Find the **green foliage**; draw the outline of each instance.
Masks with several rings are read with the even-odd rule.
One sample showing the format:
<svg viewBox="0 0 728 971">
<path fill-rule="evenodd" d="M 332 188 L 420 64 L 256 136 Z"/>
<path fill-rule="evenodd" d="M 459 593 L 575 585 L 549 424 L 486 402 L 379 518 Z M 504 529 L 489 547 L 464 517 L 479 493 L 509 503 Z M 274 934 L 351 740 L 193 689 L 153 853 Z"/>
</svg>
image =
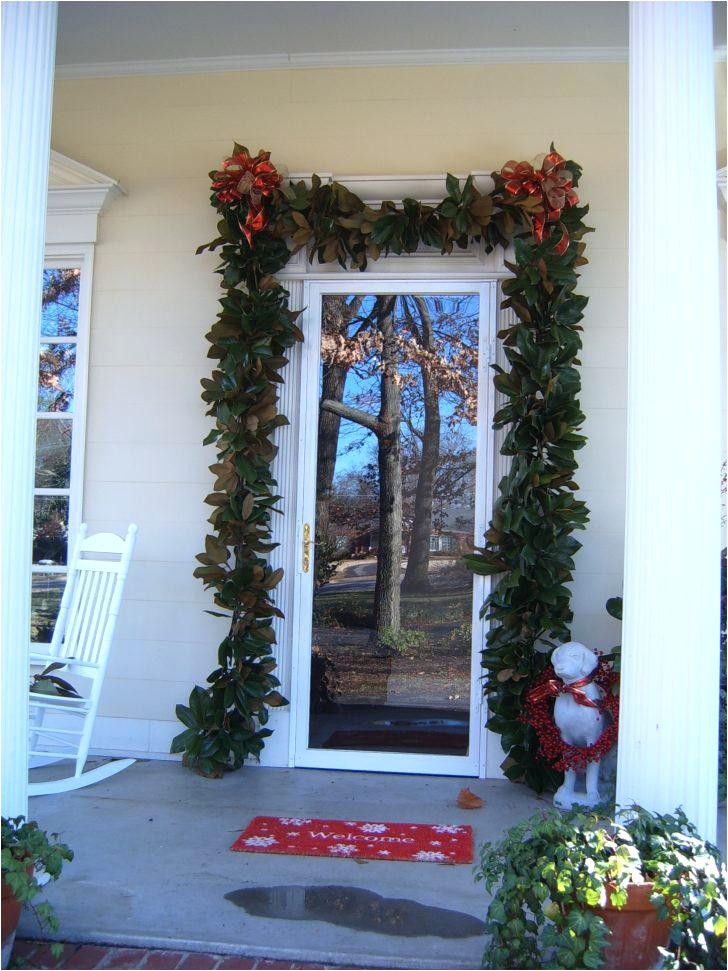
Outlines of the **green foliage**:
<svg viewBox="0 0 728 971">
<path fill-rule="evenodd" d="M 38 828 L 37 822 L 26 822 L 23 816 L 12 818 L 2 817 L 1 830 L 2 834 L 1 865 L 3 880 L 21 904 L 30 904 L 41 929 L 58 930 L 59 922 L 51 905 L 46 901 L 36 905 L 31 902 L 43 891 L 36 874 L 45 873 L 52 880 L 58 880 L 64 863 L 73 861 L 73 853 L 68 846 L 57 841 L 58 834 L 49 834 Z M 51 944 L 51 949 L 55 957 L 60 957 L 62 944 Z"/>
<path fill-rule="evenodd" d="M 614 597 L 608 599 L 606 603 L 606 610 L 609 615 L 618 620 L 622 621 L 623 617 L 623 601 L 621 597 Z"/>
<path fill-rule="evenodd" d="M 254 253 L 241 236 L 235 244 L 223 244 L 221 272 L 226 290 L 218 317 L 207 336 L 210 343 L 208 355 L 216 364 L 210 378 L 202 380 L 203 397 L 216 424 L 205 442 L 217 444 L 217 461 L 210 468 L 216 478 L 212 492 L 205 501 L 213 508 L 209 519 L 212 529 L 194 574 L 215 592 L 215 604 L 229 612 L 230 630 L 218 648 L 218 666 L 208 677 L 209 687 L 194 686 L 187 705 L 177 705 L 176 715 L 186 728 L 172 742 L 171 752 L 183 752 L 185 763 L 207 776 L 219 777 L 226 768 L 239 768 L 247 757 L 258 757 L 271 730 L 266 729 L 269 708 L 288 704 L 280 693 L 275 671 L 273 618 L 282 616 L 271 597 L 284 572 L 270 568 L 266 557 L 275 547 L 271 534 L 271 516 L 279 497 L 269 468 L 277 450 L 272 440 L 275 429 L 288 422 L 278 411 L 277 385 L 283 382 L 279 372 L 287 362 L 285 352 L 303 337 L 294 322 L 299 314 L 289 311 L 287 293 L 262 273 L 281 269 L 289 255 L 285 245 L 261 232 Z"/>
<path fill-rule="evenodd" d="M 572 534 L 586 525 L 589 516 L 585 503 L 575 498 L 576 453 L 586 442 L 578 430 L 584 420 L 579 404 L 580 377 L 577 368 L 581 344 L 579 323 L 588 298 L 576 294 L 577 267 L 583 263 L 581 236 L 589 230 L 579 219 L 570 225 L 571 244 L 561 257 L 554 252 L 554 236 L 539 244 L 518 237 L 515 241 L 515 263 L 508 264 L 514 276 L 503 283 L 504 306 L 513 308 L 518 320 L 500 333 L 509 369 L 495 365 L 494 385 L 506 400 L 495 416 L 495 428 L 509 428 L 500 452 L 511 457 L 510 472 L 499 482 L 500 495 L 482 548 L 465 558 L 473 572 L 498 578 L 480 613 L 491 623 L 481 661 L 486 671 L 485 689 L 490 711 L 488 727 L 501 735 L 502 748 L 509 754 L 504 768 L 509 778 L 524 781 L 537 791 L 557 788 L 561 777 L 540 757 L 535 732 L 520 720 L 524 697 L 549 660 L 546 649 L 568 639 L 571 619 L 569 582 L 573 579 L 574 555 L 582 547 Z"/>
<path fill-rule="evenodd" d="M 514 276 L 503 284 L 504 305 L 514 309 L 518 322 L 501 333 L 510 369 L 496 368 L 495 385 L 507 400 L 494 419 L 496 427 L 510 427 L 502 451 L 513 458 L 484 546 L 464 559 L 471 571 L 500 577 L 482 610 L 492 625 L 483 655 L 491 730 L 500 733 L 509 759 L 508 774 L 539 790 L 557 787 L 560 777 L 538 756 L 536 736 L 520 719 L 523 695 L 547 661 L 541 649 L 568 637 L 573 556 L 581 546 L 571 534 L 587 524 L 587 507 L 575 498 L 575 453 L 586 441 L 578 432 L 584 418 L 578 406 L 580 323 L 587 298 L 576 294 L 577 268 L 583 263 L 586 206 L 564 208 L 557 228 L 538 245 L 533 240 L 532 211 L 539 201 L 530 195 L 511 196 L 499 173 L 493 173 L 495 191 L 481 195 L 471 177 L 462 182 L 448 174 L 446 197 L 435 207 L 406 198 L 400 207 L 387 200 L 374 210 L 339 183 L 323 184 L 318 177 L 276 189 L 266 200 L 268 225 L 248 244 L 239 221 L 247 202 L 229 206 L 210 196 L 220 215 L 217 238 L 197 251 L 220 249 L 223 295 L 219 317 L 208 335 L 215 371 L 201 383 L 216 424 L 204 442 L 218 445 L 215 491 L 205 500 L 213 506 L 212 529 L 195 575 L 216 592 L 216 604 L 230 611 L 231 632 L 219 647 L 219 668 L 209 676 L 210 688 L 194 688 L 188 705 L 176 708 L 186 730 L 176 737 L 171 748 L 205 775 L 217 775 L 260 753 L 266 736 L 267 706 L 286 703 L 275 689 L 272 618 L 281 615 L 269 596 L 283 574 L 267 567 L 266 555 L 271 551 L 270 516 L 278 499 L 269 468 L 276 450 L 270 436 L 286 419 L 277 412 L 277 392 L 287 348 L 303 337 L 288 306 L 287 295 L 270 276 L 283 268 L 293 252 L 307 246 L 310 259 L 361 270 L 382 255 L 414 252 L 423 244 L 447 253 L 481 240 L 488 251 L 515 242 Z M 565 229 L 571 241 L 563 255 L 555 252 Z M 567 161 L 577 186 L 581 168 Z"/>
<path fill-rule="evenodd" d="M 396 653 L 404 655 L 419 651 L 427 645 L 427 632 L 420 630 L 409 630 L 404 628 L 397 630 L 390 628 L 385 628 L 381 633 L 379 637 L 379 643 L 386 648 Z"/>
<path fill-rule="evenodd" d="M 626 828 L 639 851 L 643 875 L 654 880 L 655 898 L 660 918 L 670 916 L 672 925 L 668 947 L 661 950 L 664 969 L 702 969 L 725 968 L 728 961 L 726 945 L 727 907 L 726 868 L 716 847 L 702 840 L 680 809 L 673 816 L 652 814 L 636 806 Z"/>
<path fill-rule="evenodd" d="M 601 823 L 596 816 L 552 812 L 536 815 L 510 829 L 498 844 L 486 843 L 481 848 L 476 880 L 482 880 L 488 893 L 493 894 L 486 919 L 487 944 L 482 965 L 486 968 L 602 968 L 609 932 L 595 907 L 624 905 L 628 884 L 654 881 L 653 900 L 661 917 L 670 915 L 673 921 L 668 948 L 662 952 L 666 968 L 720 968 L 726 964 L 726 875 L 717 848 L 701 840 L 680 809 L 673 816 L 652 814 L 639 807 L 633 807 L 625 824 Z"/>
<path fill-rule="evenodd" d="M 607 600 L 606 605 L 606 610 L 609 615 L 621 622 L 623 618 L 623 601 L 622 597 L 614 597 Z M 621 644 L 613 647 L 610 652 L 609 655 L 614 671 L 620 674 L 621 668 Z"/>
<path fill-rule="evenodd" d="M 29 687 L 31 693 L 71 698 L 80 698 L 79 693 L 71 683 L 52 673 L 67 666 L 64 662 L 52 662 L 41 672 L 32 676 Z"/>
<path fill-rule="evenodd" d="M 447 176 L 448 195 L 437 207 L 429 206 L 412 199 L 404 199 L 400 209 L 391 201 L 384 201 L 377 211 L 369 207 L 342 185 L 335 183 L 324 185 L 315 175 L 309 188 L 302 182 L 291 185 L 277 197 L 275 231 L 292 240 L 294 251 L 308 245 L 309 256 L 323 263 L 337 262 L 344 268 L 365 270 L 369 260 L 375 260 L 383 255 L 415 252 L 421 243 L 438 248 L 444 253 L 452 252 L 454 246 L 465 249 L 470 238 L 480 238 L 491 220 L 493 209 L 492 197 L 480 194 L 470 176 L 461 187 L 454 175 Z"/>
<path fill-rule="evenodd" d="M 336 573 L 340 560 L 335 539 L 329 536 L 325 536 L 316 541 L 314 553 L 314 580 L 317 590 L 329 583 Z"/>
<path fill-rule="evenodd" d="M 469 653 L 472 645 L 472 624 L 469 622 L 463 622 L 451 631 L 447 636 L 447 642 L 454 653 Z"/>
</svg>

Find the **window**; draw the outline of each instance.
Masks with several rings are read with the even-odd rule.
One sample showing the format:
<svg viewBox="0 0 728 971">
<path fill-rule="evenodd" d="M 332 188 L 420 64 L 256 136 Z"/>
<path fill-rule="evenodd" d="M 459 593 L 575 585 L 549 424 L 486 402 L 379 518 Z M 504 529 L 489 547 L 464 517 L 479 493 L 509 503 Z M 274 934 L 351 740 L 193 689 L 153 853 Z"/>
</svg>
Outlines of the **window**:
<svg viewBox="0 0 728 971">
<path fill-rule="evenodd" d="M 42 307 L 39 331 L 39 361 L 37 402 L 32 567 L 31 641 L 44 643 L 51 639 L 66 578 L 69 544 L 80 523 L 83 471 L 86 375 L 88 334 L 88 299 L 90 260 L 86 248 L 82 246 L 81 251 L 69 256 L 50 256 L 45 265 L 42 282 Z"/>
</svg>

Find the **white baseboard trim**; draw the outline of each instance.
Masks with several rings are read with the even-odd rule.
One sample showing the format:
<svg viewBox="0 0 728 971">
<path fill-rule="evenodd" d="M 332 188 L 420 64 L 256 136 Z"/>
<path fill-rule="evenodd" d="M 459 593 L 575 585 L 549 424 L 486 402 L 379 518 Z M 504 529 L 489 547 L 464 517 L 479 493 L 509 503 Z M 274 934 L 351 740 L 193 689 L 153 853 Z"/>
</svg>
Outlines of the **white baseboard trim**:
<svg viewBox="0 0 728 971">
<path fill-rule="evenodd" d="M 170 761 L 181 761 L 182 756 L 169 751 L 172 739 L 184 728 L 176 721 L 157 720 L 102 716 L 97 716 L 89 755 L 112 757 L 128 757 L 147 760 Z M 274 734 L 267 742 L 261 757 L 261 766 L 288 767 L 288 718 L 278 720 Z"/>
</svg>

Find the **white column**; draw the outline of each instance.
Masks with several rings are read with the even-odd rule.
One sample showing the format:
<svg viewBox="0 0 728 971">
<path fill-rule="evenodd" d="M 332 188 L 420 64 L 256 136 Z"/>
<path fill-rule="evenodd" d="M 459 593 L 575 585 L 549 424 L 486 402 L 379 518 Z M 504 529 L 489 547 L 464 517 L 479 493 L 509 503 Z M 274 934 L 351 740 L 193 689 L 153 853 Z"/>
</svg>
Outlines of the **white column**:
<svg viewBox="0 0 728 971">
<path fill-rule="evenodd" d="M 27 815 L 27 711 L 31 544 L 33 500 L 35 423 L 38 363 L 38 334 L 40 311 L 57 9 L 56 2 L 15 2 L 2 4 L 2 350 L 0 468 L 2 492 L 1 537 L 1 562 L 2 578 L 0 634 L 2 641 L 2 815 Z"/>
<path fill-rule="evenodd" d="M 705 838 L 716 838 L 719 639 L 720 487 L 720 389 L 713 61 L 711 4 L 707 2 L 634 2 L 630 4 L 629 313 L 627 495 L 621 707 L 617 785 L 617 804 L 638 803 L 653 811 L 671 812 L 680 804 Z"/>
</svg>

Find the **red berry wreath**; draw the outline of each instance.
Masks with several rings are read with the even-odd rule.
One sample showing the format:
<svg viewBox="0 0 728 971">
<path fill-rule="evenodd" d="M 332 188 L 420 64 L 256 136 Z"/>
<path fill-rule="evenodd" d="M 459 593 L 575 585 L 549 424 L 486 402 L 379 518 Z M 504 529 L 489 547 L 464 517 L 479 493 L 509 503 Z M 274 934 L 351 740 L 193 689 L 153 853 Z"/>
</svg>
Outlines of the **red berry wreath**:
<svg viewBox="0 0 728 971">
<path fill-rule="evenodd" d="M 568 744 L 562 738 L 553 718 L 553 697 L 543 690 L 549 681 L 558 679 L 550 664 L 535 680 L 526 698 L 522 720 L 533 727 L 539 739 L 540 754 L 559 771 L 570 769 L 582 772 L 588 762 L 601 761 L 617 740 L 619 720 L 619 696 L 613 689 L 620 678 L 606 658 L 601 658 L 591 680 L 604 690 L 604 697 L 600 706 L 602 712 L 608 716 L 608 725 L 593 745 L 581 747 Z"/>
</svg>

